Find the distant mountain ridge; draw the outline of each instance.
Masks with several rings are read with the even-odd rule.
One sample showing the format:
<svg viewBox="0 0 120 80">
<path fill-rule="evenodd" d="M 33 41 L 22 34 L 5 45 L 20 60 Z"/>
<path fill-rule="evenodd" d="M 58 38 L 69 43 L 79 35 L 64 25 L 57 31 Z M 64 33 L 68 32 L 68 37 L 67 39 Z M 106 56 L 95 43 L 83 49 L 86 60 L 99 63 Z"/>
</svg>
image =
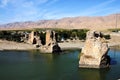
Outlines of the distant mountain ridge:
<svg viewBox="0 0 120 80">
<path fill-rule="evenodd" d="M 120 28 L 120 12 L 118 15 L 117 13 L 117 18 L 116 17 L 116 14 L 114 14 L 106 16 L 89 17 L 85 16 L 87 17 L 70 17 L 54 20 L 42 20 L 34 22 L 33 21 L 23 22 L 7 23 L 9 24 L 0 25 L 0 30 L 5 30 L 9 29 L 7 30 L 11 29 L 15 30 L 16 29 L 26 29 L 41 28 L 56 28 L 71 29 L 85 29 L 83 28 L 92 29 L 96 29 L 100 30 L 105 29 L 115 28 L 116 26 L 116 19 L 117 19 L 117 24 L 117 28 Z"/>
</svg>

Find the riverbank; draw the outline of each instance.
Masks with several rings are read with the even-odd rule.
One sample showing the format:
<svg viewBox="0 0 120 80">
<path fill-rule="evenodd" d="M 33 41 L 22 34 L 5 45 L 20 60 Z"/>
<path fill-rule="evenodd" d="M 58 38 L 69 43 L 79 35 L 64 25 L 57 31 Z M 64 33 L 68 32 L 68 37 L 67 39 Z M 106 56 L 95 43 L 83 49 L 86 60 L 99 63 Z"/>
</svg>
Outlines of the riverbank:
<svg viewBox="0 0 120 80">
<path fill-rule="evenodd" d="M 0 41 L 0 50 L 25 50 L 34 49 L 38 49 L 40 48 L 36 48 L 34 45 L 25 43 L 19 43 L 11 41 L 1 40 Z M 75 48 L 79 49 L 83 47 L 84 43 L 85 42 L 78 41 L 75 41 L 71 42 L 66 42 L 58 43 L 62 50 L 67 49 L 71 49 Z"/>
<path fill-rule="evenodd" d="M 38 49 L 40 48 L 36 48 L 34 45 L 25 43 L 19 43 L 11 41 L 1 40 L 0 41 L 0 50 L 27 50 L 34 49 Z M 62 50 L 67 49 L 80 49 L 84 46 L 84 42 L 79 40 L 75 41 L 66 42 L 58 43 Z M 119 40 L 120 37 L 111 36 L 113 37 L 111 39 L 107 41 L 108 43 L 108 45 L 109 47 L 114 46 L 120 45 L 120 38 Z"/>
<path fill-rule="evenodd" d="M 74 41 L 72 42 L 68 42 L 58 43 L 62 50 L 67 49 L 80 49 L 84 46 L 84 42 L 80 41 Z"/>
<path fill-rule="evenodd" d="M 33 45 L 24 43 L 19 43 L 11 41 L 1 40 L 0 41 L 0 50 L 23 50 L 32 49 L 36 49 Z"/>
</svg>

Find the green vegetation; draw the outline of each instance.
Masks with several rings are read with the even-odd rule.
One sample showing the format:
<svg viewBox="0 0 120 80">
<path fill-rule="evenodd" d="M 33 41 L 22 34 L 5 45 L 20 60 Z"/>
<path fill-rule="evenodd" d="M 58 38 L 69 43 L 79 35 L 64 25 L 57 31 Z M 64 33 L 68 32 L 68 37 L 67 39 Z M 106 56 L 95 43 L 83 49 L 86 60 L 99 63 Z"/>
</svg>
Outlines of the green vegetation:
<svg viewBox="0 0 120 80">
<path fill-rule="evenodd" d="M 62 30 L 55 30 L 55 32 L 57 32 L 58 37 L 58 41 L 62 39 L 63 37 L 64 40 L 68 39 L 72 39 L 70 40 L 75 39 L 77 38 L 81 40 L 85 40 L 86 36 L 86 32 L 89 30 L 85 29 L 78 29 L 66 30 L 60 29 Z"/>
<path fill-rule="evenodd" d="M 40 36 L 40 38 L 42 42 L 42 44 L 45 44 L 45 33 L 46 35 L 45 31 L 48 29 L 34 29 L 32 30 L 19 30 L 5 31 L 0 31 L 0 39 L 6 40 L 13 41 L 21 42 L 21 37 L 24 37 L 26 33 L 30 33 L 31 31 L 35 31 L 38 36 Z M 76 39 L 85 40 L 86 36 L 86 32 L 89 30 L 85 29 L 68 29 L 70 30 L 66 29 L 49 29 L 50 30 L 54 30 L 56 33 L 55 38 L 56 36 L 56 39 L 58 42 L 62 40 L 62 39 L 66 40 L 69 39 L 73 40 L 71 39 Z"/>
<path fill-rule="evenodd" d="M 86 29 L 62 29 L 54 28 L 56 29 L 48 28 L 43 29 L 39 28 L 41 29 L 37 28 L 33 30 L 39 32 L 40 32 L 40 38 L 43 40 L 41 40 L 44 45 L 45 41 L 44 43 L 45 39 L 45 33 L 41 33 L 42 31 L 51 30 L 55 31 L 56 33 L 55 37 L 58 42 L 62 40 L 62 39 L 66 40 L 69 39 L 73 40 L 71 39 L 77 39 L 77 38 L 81 40 L 85 40 L 86 36 L 86 32 L 90 30 Z"/>
<path fill-rule="evenodd" d="M 107 35 L 103 35 L 104 38 L 107 39 L 111 39 L 110 35 L 108 33 Z"/>
<path fill-rule="evenodd" d="M 21 37 L 22 35 L 16 31 L 0 31 L 0 39 L 11 41 L 21 42 Z"/>
<path fill-rule="evenodd" d="M 112 32 L 116 32 L 120 31 L 120 28 L 115 28 L 117 29 L 114 28 L 112 29 L 108 29 L 108 31 Z"/>
<path fill-rule="evenodd" d="M 41 32 L 39 35 L 41 40 L 41 42 L 44 46 L 46 42 L 46 41 L 45 37 L 46 39 L 46 33 Z"/>
<path fill-rule="evenodd" d="M 49 30 L 54 30 L 56 33 L 55 37 L 57 41 L 58 42 L 59 42 L 63 39 L 64 40 L 71 39 L 71 40 L 75 39 L 84 40 L 86 39 L 86 32 L 89 30 L 85 29 L 68 29 L 70 30 L 64 29 L 51 29 Z M 0 39 L 12 41 L 21 42 L 21 37 L 24 37 L 25 35 L 25 33 L 31 33 L 29 32 L 34 31 L 32 30 L 14 30 L 12 31 L 0 31 Z M 34 29 L 35 33 L 36 32 L 35 34 L 38 36 L 40 36 L 41 41 L 44 46 L 46 40 L 45 39 L 46 35 L 45 31 L 48 29 Z M 104 38 L 106 39 L 110 39 L 110 35 L 108 33 L 107 35 L 103 35 Z M 116 29 L 111 29 L 111 31 L 114 31 Z M 119 30 L 118 28 L 117 30 Z"/>
</svg>

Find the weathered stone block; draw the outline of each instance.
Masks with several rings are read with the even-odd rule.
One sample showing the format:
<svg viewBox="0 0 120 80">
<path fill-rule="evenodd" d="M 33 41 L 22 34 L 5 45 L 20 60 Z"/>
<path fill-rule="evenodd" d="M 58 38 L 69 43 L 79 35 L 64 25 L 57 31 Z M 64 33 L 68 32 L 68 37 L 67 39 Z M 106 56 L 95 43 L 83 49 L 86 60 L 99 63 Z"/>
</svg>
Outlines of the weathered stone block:
<svg viewBox="0 0 120 80">
<path fill-rule="evenodd" d="M 102 68 L 109 67 L 110 62 L 110 58 L 107 54 L 109 49 L 108 46 L 108 45 L 103 37 L 101 32 L 93 31 L 89 31 L 88 33 L 87 31 L 87 35 L 84 47 L 83 46 L 81 53 L 83 54 L 81 54 L 79 63 L 79 67 L 90 68 Z"/>
</svg>

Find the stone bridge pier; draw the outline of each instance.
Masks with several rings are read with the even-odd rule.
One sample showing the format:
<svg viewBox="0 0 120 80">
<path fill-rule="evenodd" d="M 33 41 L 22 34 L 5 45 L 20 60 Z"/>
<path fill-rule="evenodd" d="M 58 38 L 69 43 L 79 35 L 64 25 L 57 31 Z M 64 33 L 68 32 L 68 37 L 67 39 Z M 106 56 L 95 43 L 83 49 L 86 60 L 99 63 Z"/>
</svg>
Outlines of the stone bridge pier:
<svg viewBox="0 0 120 80">
<path fill-rule="evenodd" d="M 39 45 L 40 47 L 41 43 L 40 36 L 38 36 L 36 32 L 32 31 L 29 35 L 28 42 L 30 44 Z"/>
<path fill-rule="evenodd" d="M 109 49 L 108 46 L 108 45 L 105 40 L 105 38 L 104 38 L 102 33 L 97 31 L 88 31 L 87 34 L 86 40 L 83 48 L 82 49 L 81 54 L 80 52 L 80 56 L 79 67 L 86 68 L 104 68 L 109 67 L 110 63 L 110 58 L 107 54 Z"/>
<path fill-rule="evenodd" d="M 56 33 L 55 32 L 50 30 L 46 30 L 46 40 L 45 38 L 46 41 L 45 46 L 41 47 L 41 51 L 43 52 L 50 53 L 60 53 L 61 51 L 61 49 L 58 44 L 56 40 L 55 35 Z"/>
</svg>

